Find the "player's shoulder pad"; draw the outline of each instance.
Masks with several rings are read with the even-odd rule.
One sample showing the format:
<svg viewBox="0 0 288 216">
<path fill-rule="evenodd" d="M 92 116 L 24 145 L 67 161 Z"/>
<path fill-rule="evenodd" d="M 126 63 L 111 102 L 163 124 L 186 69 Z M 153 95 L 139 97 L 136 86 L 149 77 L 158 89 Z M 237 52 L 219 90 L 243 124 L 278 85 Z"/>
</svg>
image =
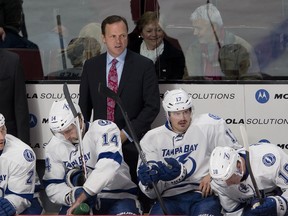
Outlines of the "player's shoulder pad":
<svg viewBox="0 0 288 216">
<path fill-rule="evenodd" d="M 282 151 L 282 149 L 275 144 L 267 143 L 258 143 L 256 144 L 250 145 L 250 152 L 254 155 L 257 155 L 262 162 L 265 167 L 271 167 L 274 165 L 278 166 L 277 162 L 281 156 L 280 151 Z M 257 156 L 253 156 L 255 157 Z"/>
<path fill-rule="evenodd" d="M 23 151 L 23 156 L 26 161 L 31 162 L 35 161 L 36 160 L 36 156 L 32 149 L 28 149 L 28 148 Z"/>
<path fill-rule="evenodd" d="M 7 157 L 11 155 L 13 159 L 14 160 L 19 162 L 17 163 L 28 162 L 32 162 L 36 161 L 36 155 L 31 147 L 16 137 L 12 136 L 14 135 L 7 134 L 6 137 L 6 144 L 5 148 L 7 148 L 10 150 L 7 150 Z"/>
<path fill-rule="evenodd" d="M 107 120 L 98 119 L 93 122 L 92 123 L 90 126 L 89 130 L 93 128 L 100 132 L 105 132 L 113 130 L 119 130 L 119 129 L 115 123 L 111 121 Z"/>
<path fill-rule="evenodd" d="M 195 118 L 194 123 L 203 124 L 217 124 L 225 122 L 224 119 L 219 116 L 216 115 L 211 113 L 204 113 L 206 114 L 201 114 L 196 117 Z"/>
</svg>

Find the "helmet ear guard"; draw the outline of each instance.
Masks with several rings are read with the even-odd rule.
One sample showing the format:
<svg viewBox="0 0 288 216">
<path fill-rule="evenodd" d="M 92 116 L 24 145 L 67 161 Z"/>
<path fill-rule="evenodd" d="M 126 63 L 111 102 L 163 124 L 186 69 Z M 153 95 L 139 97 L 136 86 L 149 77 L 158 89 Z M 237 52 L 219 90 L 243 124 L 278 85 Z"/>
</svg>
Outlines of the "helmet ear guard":
<svg viewBox="0 0 288 216">
<path fill-rule="evenodd" d="M 210 176 L 217 181 L 225 181 L 228 179 L 234 174 L 241 176 L 243 176 L 243 170 L 244 165 L 239 154 L 238 155 L 237 151 L 230 147 L 222 147 L 218 146 L 213 150 L 211 155 L 210 158 L 210 167 L 209 172 L 210 170 Z M 237 163 L 240 162 L 242 168 L 241 172 L 237 167 Z"/>
</svg>

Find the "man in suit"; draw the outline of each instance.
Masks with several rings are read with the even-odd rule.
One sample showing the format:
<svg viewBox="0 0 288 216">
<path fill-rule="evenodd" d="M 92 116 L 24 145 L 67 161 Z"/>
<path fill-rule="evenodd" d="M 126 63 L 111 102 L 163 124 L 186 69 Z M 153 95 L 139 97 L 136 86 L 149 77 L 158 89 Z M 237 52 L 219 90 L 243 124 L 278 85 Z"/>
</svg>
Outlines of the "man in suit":
<svg viewBox="0 0 288 216">
<path fill-rule="evenodd" d="M 85 119 L 90 120 L 93 108 L 93 119 L 107 119 L 107 105 L 106 98 L 98 94 L 98 83 L 107 84 L 108 72 L 111 66 L 111 60 L 115 57 L 118 61 L 117 66 L 118 80 L 118 89 L 117 93 L 120 97 L 122 101 L 130 119 L 139 139 L 149 130 L 160 109 L 160 100 L 158 84 L 153 62 L 147 58 L 126 49 L 127 43 L 128 26 L 126 21 L 123 17 L 117 16 L 109 16 L 102 23 L 102 27 L 103 40 L 107 47 L 107 52 L 99 56 L 91 58 L 85 62 L 81 79 L 79 104 L 83 113 Z M 131 136 L 120 110 L 116 105 L 115 110 L 114 121 L 121 130 L 121 140 L 123 143 L 124 158 L 126 151 L 136 150 L 133 143 L 126 139 Z M 135 169 L 137 164 L 137 160 L 135 160 Z M 126 159 L 129 160 L 128 154 Z"/>
<path fill-rule="evenodd" d="M 113 15 L 106 18 L 101 24 L 102 38 L 107 47 L 107 51 L 99 56 L 94 57 L 86 61 L 84 65 L 81 79 L 79 104 L 81 108 L 83 115 L 86 120 L 90 120 L 93 109 L 93 119 L 107 119 L 107 99 L 98 93 L 98 84 L 108 85 L 108 74 L 112 64 L 112 60 L 116 58 L 117 62 L 116 66 L 118 77 L 118 88 L 117 93 L 121 99 L 137 135 L 139 140 L 149 130 L 160 109 L 160 100 L 158 83 L 153 62 L 149 59 L 133 52 L 127 49 L 128 37 L 128 25 L 126 19 L 117 15 Z M 129 130 L 121 113 L 120 108 L 116 105 L 114 111 L 114 121 L 121 131 L 121 140 L 123 144 L 122 151 L 123 149 L 124 159 L 130 168 L 130 173 L 133 181 L 137 183 L 136 167 L 137 168 L 138 153 Z"/>
<path fill-rule="evenodd" d="M 13 135 L 17 137 L 27 144 L 30 144 L 30 137 L 29 116 L 28 105 L 26 95 L 26 88 L 25 83 L 24 74 L 21 68 L 20 63 L 19 56 L 16 54 L 8 51 L 4 49 L 0 49 L 0 60 L 1 64 L 0 71 L 0 90 L 2 94 L 0 101 L 0 112 L 5 116 L 8 133 Z"/>
</svg>

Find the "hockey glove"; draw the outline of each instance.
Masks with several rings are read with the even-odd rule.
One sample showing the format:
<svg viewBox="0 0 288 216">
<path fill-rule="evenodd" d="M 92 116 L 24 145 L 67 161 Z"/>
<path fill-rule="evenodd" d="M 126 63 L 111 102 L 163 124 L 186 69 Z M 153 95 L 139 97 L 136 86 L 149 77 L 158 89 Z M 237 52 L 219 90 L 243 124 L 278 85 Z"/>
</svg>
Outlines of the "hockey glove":
<svg viewBox="0 0 288 216">
<path fill-rule="evenodd" d="M 85 182 L 85 178 L 83 170 L 77 169 L 71 169 L 73 170 L 69 170 L 66 175 L 66 184 L 70 187 L 72 188 L 78 186 L 83 186 L 83 185 Z"/>
<path fill-rule="evenodd" d="M 160 180 L 165 181 L 170 181 L 170 183 L 175 184 L 176 184 L 182 181 L 186 177 L 187 171 L 185 167 L 175 159 L 173 158 L 164 158 L 167 164 L 164 163 L 159 161 L 160 162 L 157 162 L 159 169 L 159 176 Z"/>
<path fill-rule="evenodd" d="M 150 167 L 145 164 L 143 164 L 139 166 L 138 171 L 138 179 L 141 181 L 142 185 L 147 186 L 151 188 L 152 188 L 152 184 L 153 182 L 156 183 L 159 181 L 159 177 L 158 173 L 159 171 L 158 167 L 154 164 L 150 166 Z"/>
<path fill-rule="evenodd" d="M 87 198 L 85 201 L 89 206 L 93 208 L 95 206 L 97 199 L 97 195 L 91 196 L 81 187 L 74 187 L 70 192 L 65 195 L 65 201 L 68 206 L 71 206 L 76 200 L 80 195 L 83 191 L 84 192 Z"/>
<path fill-rule="evenodd" d="M 282 216 L 285 215 L 287 208 L 287 204 L 285 200 L 280 196 L 270 196 L 265 198 L 263 203 L 250 211 L 252 215 L 261 215 L 265 216 L 278 215 Z"/>
<path fill-rule="evenodd" d="M 82 187 L 73 187 L 72 190 L 65 195 L 65 201 L 68 206 L 71 206 L 76 200 L 84 190 Z"/>
<path fill-rule="evenodd" d="M 1 197 L 0 200 L 0 215 L 3 216 L 14 216 L 16 214 L 16 210 L 12 204 L 6 199 Z"/>
</svg>

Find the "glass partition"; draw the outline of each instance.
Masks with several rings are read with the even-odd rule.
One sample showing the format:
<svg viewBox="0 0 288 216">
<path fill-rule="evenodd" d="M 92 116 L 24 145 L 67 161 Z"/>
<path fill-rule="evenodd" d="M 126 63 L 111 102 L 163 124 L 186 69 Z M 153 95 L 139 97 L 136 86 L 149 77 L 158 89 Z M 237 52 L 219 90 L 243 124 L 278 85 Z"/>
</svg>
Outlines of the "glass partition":
<svg viewBox="0 0 288 216">
<path fill-rule="evenodd" d="M 29 65 L 36 61 L 41 62 L 42 68 L 38 66 L 29 69 L 30 74 L 33 69 L 40 73 L 33 72 L 35 79 L 80 79 L 83 63 L 89 58 L 105 52 L 105 46 L 102 42 L 100 25 L 103 19 L 110 15 L 115 14 L 123 16 L 127 19 L 129 27 L 129 34 L 136 31 L 136 35 L 129 37 L 129 48 L 154 60 L 157 74 L 160 80 L 240 80 L 287 79 L 288 75 L 287 70 L 287 26 L 288 0 L 282 0 L 211 0 L 210 2 L 197 0 L 139 0 L 54 0 L 47 1 L 40 0 L 24 0 L 23 9 L 28 39 L 39 47 L 40 58 L 35 57 L 31 60 L 24 60 Z M 164 35 L 163 39 L 157 42 L 157 48 L 152 53 L 147 45 L 145 49 L 145 37 L 157 39 Z M 157 15 L 157 24 L 153 27 L 150 21 L 154 19 L 152 14 L 148 15 L 139 24 L 139 20 L 143 12 L 154 10 Z M 137 42 L 135 46 L 132 42 Z M 137 20 L 139 25 L 136 27 Z"/>
</svg>

